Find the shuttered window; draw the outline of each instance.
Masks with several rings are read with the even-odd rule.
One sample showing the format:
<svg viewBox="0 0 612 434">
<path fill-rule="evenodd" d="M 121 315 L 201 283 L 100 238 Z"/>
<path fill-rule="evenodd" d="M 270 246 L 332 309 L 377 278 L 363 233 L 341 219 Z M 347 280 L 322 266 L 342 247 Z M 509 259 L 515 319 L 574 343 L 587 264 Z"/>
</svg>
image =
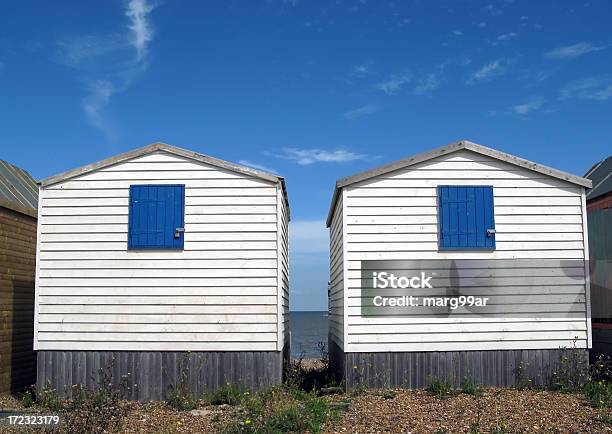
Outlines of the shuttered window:
<svg viewBox="0 0 612 434">
<path fill-rule="evenodd" d="M 130 185 L 128 233 L 128 249 L 183 249 L 184 243 L 184 223 L 185 185 Z"/>
<path fill-rule="evenodd" d="M 493 186 L 438 186 L 439 220 L 439 244 L 440 250 L 469 250 L 473 249 L 488 250 L 495 250 L 495 233 L 493 195 Z"/>
</svg>

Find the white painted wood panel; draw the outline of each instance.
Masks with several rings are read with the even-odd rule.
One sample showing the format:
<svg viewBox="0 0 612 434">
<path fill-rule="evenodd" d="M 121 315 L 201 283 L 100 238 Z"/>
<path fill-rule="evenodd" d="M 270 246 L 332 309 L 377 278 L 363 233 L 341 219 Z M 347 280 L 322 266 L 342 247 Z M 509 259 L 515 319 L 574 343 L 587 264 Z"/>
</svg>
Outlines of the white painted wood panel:
<svg viewBox="0 0 612 434">
<path fill-rule="evenodd" d="M 348 270 L 344 277 L 344 289 L 339 289 L 330 300 L 331 310 L 346 306 L 343 326 L 345 335 L 344 352 L 485 350 L 490 349 L 539 349 L 571 346 L 575 337 L 578 348 L 587 346 L 585 277 L 581 268 L 520 270 L 511 268 L 499 270 L 494 288 L 487 285 L 470 289 L 475 294 L 483 289 L 504 302 L 500 306 L 508 313 L 502 317 L 496 315 L 444 317 L 361 317 L 361 262 L 365 260 L 456 259 L 534 259 L 585 260 L 585 251 L 581 187 L 469 151 L 464 150 L 346 187 L 342 191 L 345 213 L 332 215 L 330 234 L 341 220 L 345 228 L 346 238 L 341 256 L 332 251 L 329 257 L 332 264 L 344 263 Z M 496 232 L 496 250 L 489 252 L 438 251 L 437 185 L 493 185 Z M 521 303 L 526 296 L 531 303 Z M 555 314 L 556 309 L 564 314 Z"/>
<path fill-rule="evenodd" d="M 343 348 L 344 334 L 344 313 L 343 309 L 344 291 L 343 234 L 342 203 L 342 199 L 339 199 L 335 209 L 332 223 L 330 227 L 330 264 L 329 295 L 328 301 L 330 308 L 328 313 L 329 329 L 329 333 L 330 339 L 334 341 L 339 348 Z"/>
<path fill-rule="evenodd" d="M 278 342 L 285 333 L 288 305 L 287 222 L 279 222 L 279 199 L 285 199 L 278 184 L 162 152 L 156 152 L 82 175 L 42 189 L 40 194 L 39 245 L 40 252 L 37 276 L 37 348 L 43 350 L 153 350 L 266 351 L 282 349 Z M 127 251 L 129 185 L 133 184 L 185 184 L 185 242 L 183 251 Z M 288 212 L 283 205 L 281 216 L 286 219 Z"/>
</svg>

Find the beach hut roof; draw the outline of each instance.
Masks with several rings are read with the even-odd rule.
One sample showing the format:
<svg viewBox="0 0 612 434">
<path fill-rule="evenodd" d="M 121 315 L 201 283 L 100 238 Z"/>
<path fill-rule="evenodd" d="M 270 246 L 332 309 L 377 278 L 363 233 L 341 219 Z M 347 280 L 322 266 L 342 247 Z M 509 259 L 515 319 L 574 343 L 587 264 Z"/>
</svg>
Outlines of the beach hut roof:
<svg viewBox="0 0 612 434">
<path fill-rule="evenodd" d="M 552 168 L 506 153 L 466 140 L 462 140 L 457 142 L 444 146 L 413 156 L 384 165 L 361 173 L 340 179 L 337 181 L 327 219 L 327 226 L 330 226 L 334 208 L 338 198 L 340 190 L 344 187 L 382 175 L 461 150 L 469 150 L 483 155 L 528 169 L 584 187 L 590 188 L 592 184 L 590 179 L 581 177 Z"/>
</svg>

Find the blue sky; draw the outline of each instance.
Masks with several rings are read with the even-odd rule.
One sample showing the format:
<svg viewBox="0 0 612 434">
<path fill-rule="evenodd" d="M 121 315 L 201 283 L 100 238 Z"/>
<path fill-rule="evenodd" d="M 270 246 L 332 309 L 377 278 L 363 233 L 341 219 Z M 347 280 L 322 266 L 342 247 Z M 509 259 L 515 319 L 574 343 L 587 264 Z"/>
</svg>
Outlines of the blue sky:
<svg viewBox="0 0 612 434">
<path fill-rule="evenodd" d="M 224 159 L 267 168 L 286 176 L 292 210 L 292 310 L 325 309 L 328 272 L 328 236 L 324 223 L 335 179 L 464 138 L 580 175 L 594 163 L 610 154 L 612 131 L 612 4 L 608 1 L 347 1 L 170 1 L 129 0 L 100 2 L 11 2 L 3 4 L 0 25 L 0 157 L 23 167 L 38 179 L 156 141 L 161 141 Z"/>
</svg>

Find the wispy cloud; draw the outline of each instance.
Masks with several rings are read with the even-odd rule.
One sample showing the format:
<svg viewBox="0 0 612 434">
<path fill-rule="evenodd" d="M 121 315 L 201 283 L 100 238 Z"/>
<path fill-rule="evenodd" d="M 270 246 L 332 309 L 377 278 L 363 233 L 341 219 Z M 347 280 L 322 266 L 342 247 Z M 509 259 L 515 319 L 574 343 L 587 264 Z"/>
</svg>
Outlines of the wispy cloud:
<svg viewBox="0 0 612 434">
<path fill-rule="evenodd" d="M 516 37 L 519 35 L 515 32 L 510 32 L 508 33 L 502 34 L 497 37 L 497 40 L 501 41 L 505 41 Z"/>
<path fill-rule="evenodd" d="M 464 33 L 462 31 L 458 30 L 454 30 L 452 33 L 454 34 L 452 35 L 458 36 L 462 36 Z"/>
<path fill-rule="evenodd" d="M 363 154 L 356 153 L 345 149 L 342 149 L 331 151 L 319 149 L 289 148 L 283 148 L 281 153 L 275 154 L 270 154 L 276 157 L 293 161 L 300 165 L 310 165 L 316 163 L 341 163 L 364 159 L 368 157 Z"/>
<path fill-rule="evenodd" d="M 266 172 L 273 173 L 275 174 L 279 172 L 276 170 L 260 164 L 252 162 L 248 160 L 242 159 L 243 160 L 239 160 L 239 164 L 256 169 Z"/>
<path fill-rule="evenodd" d="M 478 70 L 473 73 L 468 80 L 466 84 L 474 84 L 478 82 L 488 81 L 500 76 L 504 75 L 507 71 L 508 66 L 510 62 L 506 59 L 499 59 L 489 62 L 484 65 Z"/>
<path fill-rule="evenodd" d="M 526 116 L 532 112 L 540 110 L 543 106 L 545 102 L 544 98 L 537 97 L 531 99 L 525 103 L 516 105 L 511 108 L 511 112 L 518 115 L 522 116 Z"/>
<path fill-rule="evenodd" d="M 442 84 L 443 80 L 443 75 L 442 68 L 440 70 L 433 72 L 428 73 L 417 81 L 417 84 L 413 90 L 414 94 L 420 95 L 429 93 L 436 89 Z"/>
<path fill-rule="evenodd" d="M 489 4 L 485 6 L 485 9 L 490 15 L 495 16 L 499 16 L 503 14 L 503 10 L 500 8 L 491 4 Z"/>
<path fill-rule="evenodd" d="M 131 41 L 137 53 L 137 60 L 143 59 L 146 55 L 149 42 L 153 39 L 153 34 L 148 19 L 149 13 L 153 10 L 154 6 L 150 4 L 147 4 L 147 0 L 131 0 L 128 4 L 126 15 L 130 20 Z"/>
<path fill-rule="evenodd" d="M 105 35 L 90 35 L 78 36 L 58 43 L 58 57 L 59 62 L 77 71 L 79 80 L 84 83 L 86 93 L 81 102 L 82 109 L 90 124 L 103 132 L 107 139 L 113 142 L 116 138 L 116 127 L 106 112 L 114 95 L 127 91 L 148 67 L 148 47 L 154 35 L 149 22 L 149 15 L 154 6 L 145 0 L 130 0 L 126 5 L 125 14 L 128 19 L 127 31 L 119 31 Z"/>
<path fill-rule="evenodd" d="M 102 79 L 88 82 L 88 95 L 82 100 L 81 105 L 87 118 L 92 125 L 105 133 L 108 138 L 112 138 L 116 136 L 116 128 L 110 120 L 103 116 L 101 110 L 108 105 L 112 96 L 117 90 L 111 82 L 107 80 Z"/>
<path fill-rule="evenodd" d="M 410 82 L 412 77 L 409 72 L 404 72 L 399 74 L 393 74 L 389 79 L 374 85 L 374 89 L 375 88 L 382 91 L 388 95 L 394 95 L 398 93 L 404 85 Z"/>
<path fill-rule="evenodd" d="M 367 104 L 361 107 L 345 112 L 344 117 L 349 120 L 354 120 L 380 111 L 380 107 L 376 105 L 372 104 Z"/>
<path fill-rule="evenodd" d="M 575 81 L 570 83 L 561 90 L 559 99 L 565 100 L 574 98 L 601 101 L 605 101 L 612 98 L 612 76 L 595 76 L 584 79 Z"/>
<path fill-rule="evenodd" d="M 90 69 L 98 68 L 97 62 L 102 56 L 114 55 L 128 49 L 130 45 L 126 38 L 120 34 L 116 33 L 103 36 L 89 35 L 79 36 L 66 40 L 58 42 L 58 60 L 64 65 L 75 68 Z"/>
<path fill-rule="evenodd" d="M 364 64 L 366 63 L 362 64 L 355 65 L 351 71 L 350 75 L 353 77 L 358 78 L 364 78 L 368 76 L 373 74 L 372 67 L 370 64 Z"/>
<path fill-rule="evenodd" d="M 585 42 L 580 42 L 575 44 L 556 48 L 545 53 L 545 57 L 551 59 L 560 60 L 573 58 L 587 54 L 592 52 L 599 51 L 603 50 L 607 48 L 606 46 L 595 46 L 589 43 Z"/>
</svg>

